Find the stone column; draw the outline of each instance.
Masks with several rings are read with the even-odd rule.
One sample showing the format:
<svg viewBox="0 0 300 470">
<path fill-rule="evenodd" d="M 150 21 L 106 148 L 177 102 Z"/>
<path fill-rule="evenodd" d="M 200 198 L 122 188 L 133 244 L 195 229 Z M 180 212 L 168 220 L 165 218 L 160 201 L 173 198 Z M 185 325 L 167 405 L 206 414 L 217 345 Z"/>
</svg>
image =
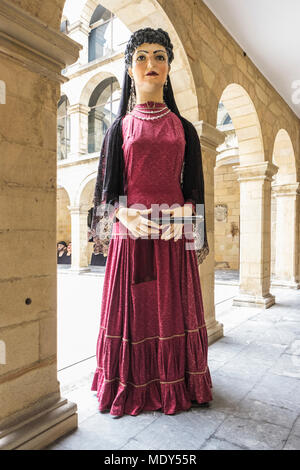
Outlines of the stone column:
<svg viewBox="0 0 300 470">
<path fill-rule="evenodd" d="M 1 104 L 0 123 L 1 187 L 0 210 L 0 345 L 0 450 L 23 449 L 40 449 L 77 427 L 77 405 L 61 397 L 57 373 L 57 275 L 56 252 L 56 179 L 57 165 L 56 146 L 57 104 L 60 94 L 60 84 L 65 80 L 60 70 L 78 59 L 79 47 L 74 41 L 55 31 L 10 2 L 0 0 L 0 62 L 1 78 L 6 84 L 6 102 Z"/>
<path fill-rule="evenodd" d="M 276 220 L 275 265 L 275 276 L 272 280 L 272 285 L 300 289 L 300 278 L 298 270 L 299 242 L 299 207 L 300 183 L 294 184 L 276 184 L 272 185 L 272 190 L 274 191 L 276 200 Z"/>
<path fill-rule="evenodd" d="M 76 65 L 84 65 L 88 63 L 88 46 L 90 29 L 88 23 L 84 21 L 77 21 L 68 26 L 68 36 L 75 41 L 79 43 L 83 46 L 82 50 L 80 51 L 79 58 Z"/>
<path fill-rule="evenodd" d="M 71 270 L 79 273 L 80 272 L 89 271 L 88 264 L 88 251 L 87 228 L 87 224 L 88 208 L 84 205 L 80 206 L 68 206 L 71 216 L 71 231 L 72 249 Z"/>
<path fill-rule="evenodd" d="M 278 167 L 268 161 L 264 162 L 242 165 L 233 167 L 233 170 L 237 172 L 240 185 L 240 283 L 239 292 L 233 301 L 233 306 L 248 306 L 268 308 L 275 303 L 275 297 L 269 292 L 270 286 L 271 262 L 271 185 L 272 177 L 278 172 Z"/>
<path fill-rule="evenodd" d="M 194 123 L 200 138 L 202 154 L 203 170 L 205 186 L 205 206 L 206 224 L 209 248 L 209 254 L 199 268 L 201 287 L 204 305 L 204 309 L 208 335 L 208 342 L 211 344 L 223 336 L 223 325 L 216 320 L 215 315 L 215 300 L 214 296 L 215 282 L 215 264 L 214 241 L 214 170 L 216 163 L 217 147 L 224 142 L 224 137 L 223 133 L 204 121 Z"/>
<path fill-rule="evenodd" d="M 68 107 L 68 114 L 70 118 L 70 152 L 68 156 L 68 159 L 74 160 L 78 158 L 82 155 L 86 155 L 88 152 L 88 117 L 89 107 L 81 104 L 75 104 Z"/>
</svg>

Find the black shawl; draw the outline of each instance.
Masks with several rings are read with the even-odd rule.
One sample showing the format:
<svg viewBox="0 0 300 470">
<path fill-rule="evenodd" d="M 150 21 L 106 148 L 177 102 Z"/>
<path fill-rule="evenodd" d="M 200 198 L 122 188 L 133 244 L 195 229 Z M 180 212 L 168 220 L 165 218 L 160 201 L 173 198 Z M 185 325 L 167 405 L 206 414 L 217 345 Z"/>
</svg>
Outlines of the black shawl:
<svg viewBox="0 0 300 470">
<path fill-rule="evenodd" d="M 125 195 L 124 189 L 125 185 L 122 126 L 122 119 L 127 112 L 130 93 L 131 79 L 125 69 L 121 98 L 117 115 L 111 126 L 107 129 L 102 143 L 93 203 L 93 215 L 90 229 L 88 233 L 89 240 L 94 242 L 94 253 L 101 253 L 107 255 L 115 209 L 119 206 L 119 196 Z M 185 202 L 192 201 L 195 205 L 197 214 L 203 215 L 204 221 L 195 223 L 193 227 L 195 236 L 195 248 L 197 256 L 198 264 L 202 263 L 209 252 L 206 229 L 204 186 L 201 146 L 197 132 L 193 124 L 181 116 L 176 105 L 169 76 L 166 90 L 164 86 L 164 101 L 171 111 L 175 113 L 180 119 L 184 129 L 186 145 L 181 176 L 181 187 Z"/>
</svg>

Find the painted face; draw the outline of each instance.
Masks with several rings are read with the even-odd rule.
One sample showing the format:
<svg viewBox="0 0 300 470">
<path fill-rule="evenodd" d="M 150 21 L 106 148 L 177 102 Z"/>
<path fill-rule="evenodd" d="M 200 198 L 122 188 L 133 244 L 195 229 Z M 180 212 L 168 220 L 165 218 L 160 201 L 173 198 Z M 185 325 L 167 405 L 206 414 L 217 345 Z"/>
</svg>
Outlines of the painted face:
<svg viewBox="0 0 300 470">
<path fill-rule="evenodd" d="M 170 69 L 168 62 L 168 56 L 165 47 L 159 44 L 144 43 L 137 47 L 132 57 L 132 67 L 128 68 L 129 73 L 134 79 L 136 86 L 148 92 L 154 91 L 158 88 L 163 87 Z M 150 72 L 156 72 L 152 75 L 149 75 Z"/>
</svg>

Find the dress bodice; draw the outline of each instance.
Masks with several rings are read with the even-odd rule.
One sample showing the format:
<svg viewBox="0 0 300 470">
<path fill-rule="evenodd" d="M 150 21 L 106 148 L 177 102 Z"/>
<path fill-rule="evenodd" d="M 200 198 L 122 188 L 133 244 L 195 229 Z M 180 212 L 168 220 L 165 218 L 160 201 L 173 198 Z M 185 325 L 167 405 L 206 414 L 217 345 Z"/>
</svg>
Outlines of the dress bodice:
<svg viewBox="0 0 300 470">
<path fill-rule="evenodd" d="M 165 103 L 149 102 L 134 106 L 132 114 L 127 113 L 122 120 L 123 148 L 125 172 L 125 188 L 128 208 L 133 204 L 141 203 L 150 209 L 151 204 L 161 204 L 165 203 L 169 206 L 175 203 L 182 205 L 184 201 L 180 183 L 181 172 L 184 158 L 185 142 L 185 135 L 181 121 L 177 115 L 171 111 L 166 114 L 168 109 Z M 149 120 L 144 118 L 163 116 L 158 118 Z M 153 108 L 149 110 L 149 103 L 153 103 Z"/>
</svg>

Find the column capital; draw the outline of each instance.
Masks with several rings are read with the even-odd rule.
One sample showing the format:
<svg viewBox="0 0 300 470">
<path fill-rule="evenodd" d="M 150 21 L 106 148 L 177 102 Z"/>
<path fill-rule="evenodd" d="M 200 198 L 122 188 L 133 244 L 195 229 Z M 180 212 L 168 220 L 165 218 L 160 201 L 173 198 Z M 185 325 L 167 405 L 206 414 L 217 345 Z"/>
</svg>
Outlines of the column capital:
<svg viewBox="0 0 300 470">
<path fill-rule="evenodd" d="M 201 121 L 197 121 L 193 123 L 193 124 L 196 129 L 200 139 L 201 147 L 211 152 L 217 153 L 216 148 L 220 145 L 225 141 L 225 135 L 219 130 L 214 126 L 202 120 Z"/>
<path fill-rule="evenodd" d="M 78 58 L 79 52 L 82 46 L 68 37 L 64 34 L 53 29 L 41 21 L 37 18 L 32 16 L 21 8 L 6 0 L 1 0 L 0 5 L 0 53 L 30 70 L 59 83 L 63 83 L 69 79 L 61 75 L 61 70 L 67 66 L 73 64 Z"/>
<path fill-rule="evenodd" d="M 274 193 L 275 197 L 290 196 L 296 196 L 300 195 L 300 184 L 298 181 L 297 183 L 281 184 L 275 183 L 277 184 L 272 184 L 272 190 Z"/>
<path fill-rule="evenodd" d="M 80 32 L 81 32 L 88 36 L 90 32 L 90 28 L 88 24 L 83 22 L 80 20 L 77 21 L 73 23 L 68 26 L 68 34 L 74 33 L 79 31 Z"/>
<path fill-rule="evenodd" d="M 75 103 L 77 104 L 69 105 L 68 108 L 68 115 L 73 114 L 79 113 L 83 114 L 88 115 L 90 108 L 90 107 L 80 103 Z"/>
<path fill-rule="evenodd" d="M 277 173 L 279 167 L 268 161 L 263 162 L 257 162 L 252 164 L 240 165 L 232 167 L 234 172 L 238 173 L 238 181 L 264 180 L 268 181 L 272 181 L 272 177 Z"/>
</svg>

